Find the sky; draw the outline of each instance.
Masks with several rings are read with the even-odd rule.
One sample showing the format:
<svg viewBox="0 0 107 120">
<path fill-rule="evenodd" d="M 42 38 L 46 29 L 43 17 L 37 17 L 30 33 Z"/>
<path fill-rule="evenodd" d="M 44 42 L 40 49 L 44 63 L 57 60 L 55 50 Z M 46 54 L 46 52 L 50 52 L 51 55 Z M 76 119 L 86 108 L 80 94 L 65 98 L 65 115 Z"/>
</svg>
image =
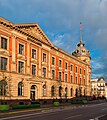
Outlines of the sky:
<svg viewBox="0 0 107 120">
<path fill-rule="evenodd" d="M 103 76 L 107 82 L 107 29 L 107 0 L 0 0 L 0 16 L 14 23 L 37 23 L 48 37 L 53 44 L 66 51 L 71 54 L 76 48 L 76 46 L 80 39 L 80 22 L 82 22 L 82 38 L 84 44 L 85 42 L 85 47 L 90 51 L 91 59 L 92 73 L 91 78 L 97 78 Z"/>
</svg>

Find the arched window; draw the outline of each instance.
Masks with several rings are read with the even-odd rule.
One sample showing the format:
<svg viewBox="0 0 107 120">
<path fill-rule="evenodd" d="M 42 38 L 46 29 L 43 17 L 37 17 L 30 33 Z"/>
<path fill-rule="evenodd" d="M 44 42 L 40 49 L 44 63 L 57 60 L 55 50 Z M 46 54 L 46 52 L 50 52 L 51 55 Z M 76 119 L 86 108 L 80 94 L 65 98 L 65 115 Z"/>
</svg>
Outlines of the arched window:
<svg viewBox="0 0 107 120">
<path fill-rule="evenodd" d="M 22 82 L 19 82 L 18 85 L 18 96 L 23 96 L 23 86 L 24 86 Z"/>
<path fill-rule="evenodd" d="M 75 96 L 78 97 L 78 89 L 76 88 L 75 92 Z"/>
<path fill-rule="evenodd" d="M 36 86 L 34 85 L 32 85 L 30 89 L 30 98 L 31 100 L 35 100 L 36 94 L 35 96 L 36 92 L 36 88 L 35 90 Z"/>
<path fill-rule="evenodd" d="M 46 96 L 46 85 L 43 85 L 43 89 L 42 87 L 43 91 L 43 96 Z"/>
<path fill-rule="evenodd" d="M 84 89 L 84 96 L 86 96 L 86 89 Z"/>
<path fill-rule="evenodd" d="M 73 89 L 72 87 L 70 91 L 72 92 L 70 92 L 72 97 L 73 93 Z"/>
<path fill-rule="evenodd" d="M 5 80 L 1 80 L 0 83 L 0 96 L 6 96 L 7 92 L 7 86 L 8 88 L 7 83 Z"/>
<path fill-rule="evenodd" d="M 65 91 L 65 97 L 67 97 L 68 92 L 68 88 L 66 86 Z"/>
<path fill-rule="evenodd" d="M 62 93 L 61 94 L 62 88 L 60 85 L 59 90 L 59 97 L 61 97 Z"/>
<path fill-rule="evenodd" d="M 54 86 L 52 86 L 51 89 L 51 95 L 53 98 L 54 94 Z"/>
</svg>

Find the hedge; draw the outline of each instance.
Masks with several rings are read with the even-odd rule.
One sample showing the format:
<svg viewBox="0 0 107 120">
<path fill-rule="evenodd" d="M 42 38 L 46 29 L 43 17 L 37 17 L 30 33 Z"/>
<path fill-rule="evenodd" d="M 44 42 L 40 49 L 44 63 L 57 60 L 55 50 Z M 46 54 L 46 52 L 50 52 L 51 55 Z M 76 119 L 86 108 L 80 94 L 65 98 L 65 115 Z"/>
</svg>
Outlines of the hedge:
<svg viewBox="0 0 107 120">
<path fill-rule="evenodd" d="M 40 104 L 35 104 L 31 105 L 21 105 L 13 106 L 12 109 L 20 109 L 33 108 L 40 108 Z"/>
<path fill-rule="evenodd" d="M 58 102 L 53 102 L 53 104 L 55 107 L 59 106 L 60 103 Z"/>
<path fill-rule="evenodd" d="M 0 105 L 0 110 L 3 111 L 9 110 L 9 105 Z"/>
</svg>

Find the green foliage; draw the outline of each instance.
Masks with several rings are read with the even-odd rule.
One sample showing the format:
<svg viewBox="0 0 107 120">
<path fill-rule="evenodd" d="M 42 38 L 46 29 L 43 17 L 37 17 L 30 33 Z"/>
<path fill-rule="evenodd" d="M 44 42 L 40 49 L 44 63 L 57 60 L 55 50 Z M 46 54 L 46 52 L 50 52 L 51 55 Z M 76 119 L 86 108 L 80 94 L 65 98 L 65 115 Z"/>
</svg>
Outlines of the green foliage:
<svg viewBox="0 0 107 120">
<path fill-rule="evenodd" d="M 58 102 L 53 102 L 53 105 L 56 107 L 60 105 L 60 103 Z"/>
<path fill-rule="evenodd" d="M 12 109 L 21 109 L 34 108 L 40 108 L 40 104 L 34 104 L 30 105 L 21 105 L 13 106 Z"/>
<path fill-rule="evenodd" d="M 9 105 L 0 105 L 0 110 L 3 111 L 9 110 Z"/>
</svg>

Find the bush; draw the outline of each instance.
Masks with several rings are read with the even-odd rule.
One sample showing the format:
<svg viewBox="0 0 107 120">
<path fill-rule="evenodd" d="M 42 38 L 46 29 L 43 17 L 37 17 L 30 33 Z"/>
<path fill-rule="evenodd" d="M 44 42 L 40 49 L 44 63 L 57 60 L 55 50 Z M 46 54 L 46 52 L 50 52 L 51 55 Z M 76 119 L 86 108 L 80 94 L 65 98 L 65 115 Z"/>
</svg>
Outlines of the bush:
<svg viewBox="0 0 107 120">
<path fill-rule="evenodd" d="M 35 104 L 31 105 L 21 105 L 13 106 L 12 109 L 21 109 L 34 108 L 40 108 L 40 104 Z"/>
<path fill-rule="evenodd" d="M 59 106 L 59 102 L 53 102 L 53 104 L 55 107 Z"/>
<path fill-rule="evenodd" d="M 9 110 L 9 105 L 0 105 L 0 110 L 3 111 Z"/>
</svg>

